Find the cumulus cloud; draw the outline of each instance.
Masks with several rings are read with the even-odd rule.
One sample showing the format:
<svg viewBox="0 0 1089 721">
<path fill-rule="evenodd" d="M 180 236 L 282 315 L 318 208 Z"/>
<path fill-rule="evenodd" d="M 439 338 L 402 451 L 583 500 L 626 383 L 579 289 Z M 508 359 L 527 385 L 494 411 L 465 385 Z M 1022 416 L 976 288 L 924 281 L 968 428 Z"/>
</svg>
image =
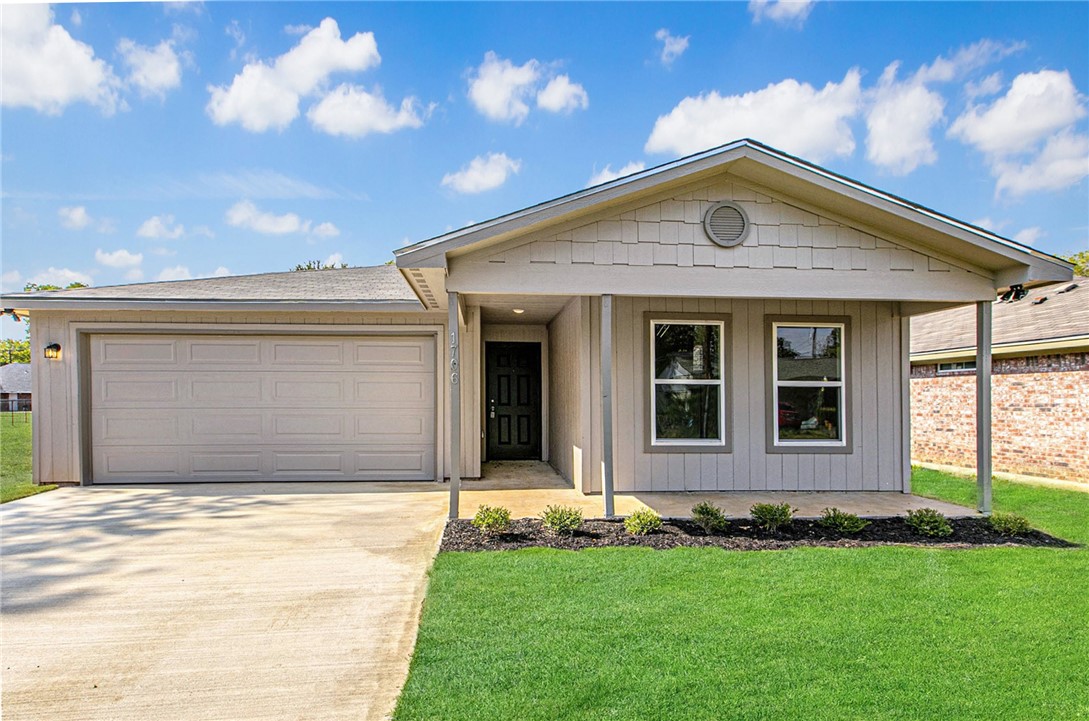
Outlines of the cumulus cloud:
<svg viewBox="0 0 1089 721">
<path fill-rule="evenodd" d="M 945 100 L 939 92 L 929 89 L 918 76 L 904 82 L 897 81 L 898 62 L 894 62 L 886 68 L 871 94 L 872 102 L 866 114 L 867 137 L 866 142 L 867 160 L 897 175 L 905 175 L 920 166 L 936 163 L 938 156 L 931 137 L 931 129 L 944 118 Z"/>
<path fill-rule="evenodd" d="M 490 153 L 486 156 L 478 156 L 457 172 L 445 174 L 440 184 L 462 194 L 473 194 L 497 188 L 504 184 L 510 175 L 519 173 L 522 161 L 509 158 L 505 153 Z"/>
<path fill-rule="evenodd" d="M 314 227 L 313 234 L 320 237 L 335 237 L 340 235 L 340 231 L 338 227 L 330 222 L 323 222 Z"/>
<path fill-rule="evenodd" d="M 212 271 L 209 277 L 217 278 L 231 275 L 230 271 L 227 267 L 223 266 L 219 266 L 214 270 Z"/>
<path fill-rule="evenodd" d="M 334 252 L 325 259 L 323 265 L 327 267 L 339 267 L 343 262 L 343 255 L 339 252 Z"/>
<path fill-rule="evenodd" d="M 13 270 L 0 273 L 0 291 L 5 292 L 13 292 L 22 291 L 24 286 L 21 273 L 17 270 Z"/>
<path fill-rule="evenodd" d="M 108 267 L 117 268 L 125 268 L 141 265 L 144 256 L 140 253 L 133 253 L 125 249 L 120 249 L 110 252 L 103 251 L 102 249 L 97 249 L 95 253 L 95 260 L 100 264 Z"/>
<path fill-rule="evenodd" d="M 974 100 L 978 98 L 992 96 L 1002 91 L 1003 85 L 1002 75 L 999 71 L 985 77 L 978 81 L 970 81 L 965 84 L 965 93 L 970 100 Z"/>
<path fill-rule="evenodd" d="M 499 58 L 495 52 L 489 50 L 485 55 L 484 60 L 469 80 L 469 98 L 478 111 L 491 120 L 513 122 L 520 125 L 529 113 L 529 107 L 526 101 L 532 94 L 540 75 L 540 63 L 534 58 L 517 67 L 509 60 Z"/>
<path fill-rule="evenodd" d="M 58 115 L 71 103 L 85 102 L 98 108 L 103 114 L 110 115 L 116 111 L 119 101 L 117 90 L 119 82 L 112 69 L 104 60 L 97 58 L 91 46 L 76 40 L 60 25 L 55 24 L 53 11 L 46 5 L 21 5 L 5 4 L 0 29 L 0 44 L 2 51 L 0 83 L 3 87 L 3 105 L 11 107 L 26 107 L 51 115 Z"/>
<path fill-rule="evenodd" d="M 1016 197 L 1038 191 L 1056 191 L 1069 187 L 1089 176 L 1089 135 L 1076 133 L 1069 128 L 1047 140 L 1039 154 L 1027 160 L 999 158 L 993 161 L 992 171 L 996 178 L 996 195 L 1007 193 Z"/>
<path fill-rule="evenodd" d="M 171 40 L 164 40 L 154 47 L 142 46 L 124 37 L 118 44 L 117 49 L 129 71 L 125 81 L 137 88 L 141 95 L 146 97 L 153 96 L 163 98 L 168 91 L 179 86 L 181 82 L 181 63 Z"/>
<path fill-rule="evenodd" d="M 667 28 L 661 28 L 655 33 L 655 38 L 663 44 L 659 54 L 660 60 L 663 65 L 669 66 L 686 51 L 688 47 L 690 36 L 686 36 L 680 37 L 671 35 Z"/>
<path fill-rule="evenodd" d="M 312 221 L 303 219 L 295 213 L 276 214 L 260 210 L 252 201 L 244 200 L 238 202 L 226 212 L 226 222 L 232 226 L 251 230 L 262 234 L 275 235 L 284 235 L 310 232 Z M 321 223 L 317 227 L 322 229 L 321 235 L 329 235 L 338 234 L 339 230 L 331 223 Z"/>
<path fill-rule="evenodd" d="M 612 170 L 611 165 L 607 164 L 602 170 L 596 172 L 592 175 L 587 183 L 587 187 L 593 186 L 608 182 L 635 173 L 639 172 L 645 169 L 645 164 L 640 161 L 632 161 L 622 167 L 616 171 Z"/>
<path fill-rule="evenodd" d="M 589 104 L 589 97 L 583 86 L 577 83 L 573 83 L 567 75 L 558 75 L 550 81 L 537 95 L 537 106 L 545 110 L 557 113 L 570 113 L 577 109 L 586 109 Z"/>
<path fill-rule="evenodd" d="M 1046 236 L 1046 232 L 1040 227 L 1033 226 L 1025 228 L 1018 232 L 1013 237 L 1014 240 L 1025 245 L 1034 245 L 1037 241 Z"/>
<path fill-rule="evenodd" d="M 188 267 L 183 265 L 164 268 L 158 275 L 157 280 L 162 281 L 188 280 L 193 277 Z"/>
<path fill-rule="evenodd" d="M 851 155 L 856 144 L 848 121 L 858 114 L 861 104 L 860 72 L 852 68 L 839 83 L 829 82 L 820 90 L 790 78 L 746 94 L 724 96 L 715 91 L 695 97 L 686 97 L 668 114 L 659 117 L 645 146 L 646 152 L 685 155 L 745 137 L 754 138 L 783 150 L 818 162 L 829 157 Z"/>
<path fill-rule="evenodd" d="M 185 229 L 183 225 L 175 223 L 174 216 L 169 214 L 153 216 L 142 223 L 137 230 L 137 236 L 152 239 L 176 239 L 184 235 Z"/>
<path fill-rule="evenodd" d="M 379 88 L 372 93 L 359 86 L 347 84 L 341 84 L 308 110 L 307 117 L 315 128 L 328 134 L 359 138 L 372 133 L 391 133 L 404 128 L 420 128 L 424 121 L 416 98 L 408 97 L 402 100 L 399 108 L 395 108 L 386 101 Z M 434 109 L 433 104 L 422 112 L 427 115 Z"/>
<path fill-rule="evenodd" d="M 804 23 L 812 9 L 815 0 L 750 0 L 748 7 L 755 23 L 759 23 L 765 18 L 782 25 L 801 27 Z"/>
<path fill-rule="evenodd" d="M 73 283 L 81 283 L 85 285 L 91 285 L 92 281 L 91 276 L 86 273 L 65 268 L 57 268 L 50 266 L 48 269 L 33 276 L 27 279 L 27 283 L 33 283 L 39 285 L 55 285 L 63 288 Z M 5 7 L 5 14 L 8 8 Z"/>
<path fill-rule="evenodd" d="M 270 61 L 255 60 L 247 64 L 228 86 L 209 86 L 210 99 L 205 110 L 217 125 L 238 124 L 252 132 L 263 132 L 270 129 L 283 130 L 299 115 L 299 104 L 302 98 L 314 94 L 321 89 L 333 72 L 362 71 L 377 65 L 381 60 L 373 32 L 357 33 L 346 41 L 342 39 L 338 23 L 331 18 L 325 18 L 318 27 L 306 33 L 294 48 Z"/>
<path fill-rule="evenodd" d="M 62 207 L 58 209 L 58 213 L 62 226 L 68 229 L 75 230 L 82 230 L 94 222 L 87 210 L 84 206 L 73 206 L 71 207 Z"/>
</svg>

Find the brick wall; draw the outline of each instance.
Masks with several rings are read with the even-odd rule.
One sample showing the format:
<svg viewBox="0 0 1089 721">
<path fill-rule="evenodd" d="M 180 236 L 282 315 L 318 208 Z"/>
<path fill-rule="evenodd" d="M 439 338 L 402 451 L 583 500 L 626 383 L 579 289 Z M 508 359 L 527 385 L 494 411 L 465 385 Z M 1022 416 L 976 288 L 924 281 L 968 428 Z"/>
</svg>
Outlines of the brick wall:
<svg viewBox="0 0 1089 721">
<path fill-rule="evenodd" d="M 994 360 L 992 381 L 992 445 L 994 470 L 1084 482 L 1089 484 L 1089 354 L 1077 353 L 1058 355 Z M 935 364 L 912 367 L 911 388 L 912 418 L 912 459 L 920 461 L 970 467 L 975 466 L 975 376 L 973 371 L 937 375 Z"/>
</svg>

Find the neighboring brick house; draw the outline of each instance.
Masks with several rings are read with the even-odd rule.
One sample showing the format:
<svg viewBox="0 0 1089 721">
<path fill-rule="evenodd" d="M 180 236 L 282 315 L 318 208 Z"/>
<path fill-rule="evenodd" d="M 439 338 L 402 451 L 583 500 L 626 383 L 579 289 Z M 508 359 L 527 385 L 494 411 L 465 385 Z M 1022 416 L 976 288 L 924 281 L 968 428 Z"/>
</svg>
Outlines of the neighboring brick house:
<svg viewBox="0 0 1089 721">
<path fill-rule="evenodd" d="M 1072 283 L 1030 290 L 1019 300 L 996 302 L 993 309 L 992 424 L 994 470 L 1089 483 L 1089 278 L 1076 277 Z M 913 460 L 967 467 L 975 466 L 975 374 L 974 307 L 961 307 L 911 319 L 911 411 Z"/>
<path fill-rule="evenodd" d="M 27 363 L 13 363 L 0 366 L 0 412 L 17 411 L 29 411 L 31 407 L 31 365 Z"/>
</svg>

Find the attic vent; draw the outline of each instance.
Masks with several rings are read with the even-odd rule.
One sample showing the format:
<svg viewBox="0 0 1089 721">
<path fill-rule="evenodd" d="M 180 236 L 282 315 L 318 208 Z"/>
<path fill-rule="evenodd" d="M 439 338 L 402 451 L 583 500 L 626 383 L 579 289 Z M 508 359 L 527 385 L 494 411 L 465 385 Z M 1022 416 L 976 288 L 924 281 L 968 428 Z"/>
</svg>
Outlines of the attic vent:
<svg viewBox="0 0 1089 721">
<path fill-rule="evenodd" d="M 704 217 L 704 224 L 705 232 L 712 241 L 723 247 L 731 247 L 741 244 L 749 232 L 749 224 L 747 216 L 742 208 L 730 202 L 719 202 L 709 208 Z"/>
</svg>

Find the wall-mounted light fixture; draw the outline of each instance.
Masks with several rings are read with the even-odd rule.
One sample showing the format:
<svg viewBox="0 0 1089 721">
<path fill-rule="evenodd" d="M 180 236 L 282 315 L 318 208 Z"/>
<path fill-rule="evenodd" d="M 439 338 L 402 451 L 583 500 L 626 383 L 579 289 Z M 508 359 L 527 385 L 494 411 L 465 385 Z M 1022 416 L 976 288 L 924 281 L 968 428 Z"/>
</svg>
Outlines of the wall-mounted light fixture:
<svg viewBox="0 0 1089 721">
<path fill-rule="evenodd" d="M 51 360 L 60 359 L 61 347 L 58 343 L 52 343 L 44 347 L 44 357 Z"/>
</svg>

